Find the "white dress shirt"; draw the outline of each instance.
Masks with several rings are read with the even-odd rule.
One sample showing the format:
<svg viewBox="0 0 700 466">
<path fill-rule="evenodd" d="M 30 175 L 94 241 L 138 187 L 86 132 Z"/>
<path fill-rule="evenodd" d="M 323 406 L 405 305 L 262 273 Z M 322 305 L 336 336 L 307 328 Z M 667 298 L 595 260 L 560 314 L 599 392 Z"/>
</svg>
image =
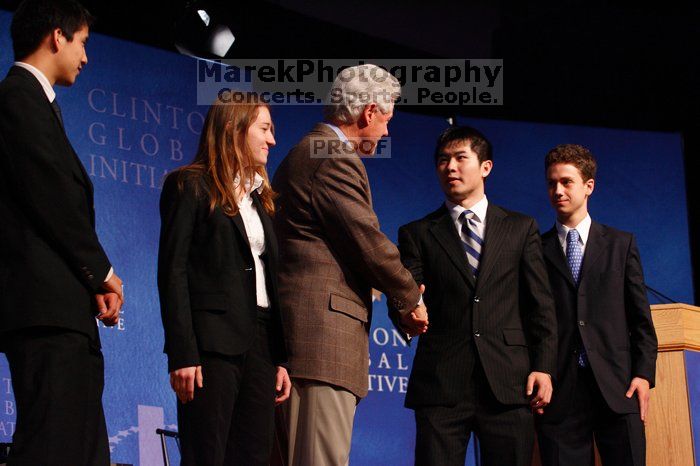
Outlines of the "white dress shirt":
<svg viewBox="0 0 700 466">
<path fill-rule="evenodd" d="M 252 188 L 247 180 L 245 186 L 245 193 L 238 204 L 240 214 L 243 221 L 254 261 L 256 284 L 256 294 L 257 306 L 264 308 L 268 308 L 270 304 L 267 292 L 266 284 L 264 263 L 260 257 L 265 251 L 265 236 L 263 226 L 258 212 L 251 196 L 252 191 L 257 190 L 260 194 L 263 189 L 263 178 L 256 172 Z M 237 186 L 240 182 L 239 176 L 233 181 Z"/>
<path fill-rule="evenodd" d="M 41 85 L 50 103 L 55 100 L 56 96 L 55 92 L 50 83 L 48 79 L 40 70 L 33 66 L 23 62 L 17 61 L 12 64 L 25 69 L 34 75 Z"/>
<path fill-rule="evenodd" d="M 581 246 L 581 251 L 584 255 L 592 221 L 590 215 L 587 214 L 585 218 L 574 228 L 570 228 L 562 224 L 558 220 L 556 223 L 559 241 L 566 258 L 567 242 L 567 238 L 568 232 L 572 229 L 576 229 L 579 234 L 579 243 Z"/>
</svg>

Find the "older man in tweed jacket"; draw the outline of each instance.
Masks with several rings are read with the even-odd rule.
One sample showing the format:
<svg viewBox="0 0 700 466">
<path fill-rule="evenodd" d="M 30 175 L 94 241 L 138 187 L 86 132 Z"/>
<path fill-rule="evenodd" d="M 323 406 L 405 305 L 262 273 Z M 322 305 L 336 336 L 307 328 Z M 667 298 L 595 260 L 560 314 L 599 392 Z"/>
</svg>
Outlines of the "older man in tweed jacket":
<svg viewBox="0 0 700 466">
<path fill-rule="evenodd" d="M 319 123 L 290 152 L 276 172 L 272 186 L 280 194 L 275 222 L 281 250 L 279 288 L 293 387 L 286 414 L 289 441 L 288 462 L 293 465 L 344 465 L 348 462 L 355 405 L 368 392 L 368 341 L 372 306 L 371 291 L 374 287 L 388 296 L 393 321 L 409 334 L 419 334 L 427 330 L 427 314 L 424 306 L 418 306 L 421 294 L 410 273 L 402 266 L 397 248 L 380 230 L 372 205 L 369 182 L 365 168 L 358 154 L 374 154 L 379 138 L 388 135 L 387 125 L 393 114 L 393 102 L 401 90 L 397 80 L 386 71 L 373 65 L 361 65 L 343 70 L 335 80 L 325 112 L 325 123 Z"/>
</svg>

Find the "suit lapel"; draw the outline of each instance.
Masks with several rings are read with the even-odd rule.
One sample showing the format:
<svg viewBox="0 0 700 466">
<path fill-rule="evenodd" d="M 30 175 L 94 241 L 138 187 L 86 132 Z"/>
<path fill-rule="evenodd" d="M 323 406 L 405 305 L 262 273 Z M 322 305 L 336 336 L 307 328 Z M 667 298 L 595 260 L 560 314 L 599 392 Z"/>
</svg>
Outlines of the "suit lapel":
<svg viewBox="0 0 700 466">
<path fill-rule="evenodd" d="M 87 189 L 91 198 L 93 194 L 93 186 L 88 174 L 82 162 L 74 149 L 67 136 L 63 122 L 61 118 L 54 107 L 49 102 L 49 106 L 56 119 L 65 143 L 69 150 L 78 169 L 78 179 Z"/>
<path fill-rule="evenodd" d="M 82 183 L 87 189 L 91 198 L 94 191 L 93 185 L 85 168 L 78 156 L 75 152 L 66 136 L 66 141 L 73 155 L 75 162 L 77 165 L 82 176 L 81 179 Z"/>
<path fill-rule="evenodd" d="M 467 267 L 467 261 L 464 250 L 452 219 L 447 209 L 443 206 L 441 210 L 443 214 L 430 229 L 437 241 L 445 251 L 450 259 L 457 268 L 469 285 L 473 288 L 475 287 L 475 280 L 472 274 Z"/>
<path fill-rule="evenodd" d="M 250 251 L 250 245 L 244 223 L 239 209 L 239 212 L 231 218 L 232 221 L 238 230 L 243 239 L 248 251 Z"/>
<path fill-rule="evenodd" d="M 265 236 L 266 251 L 273 257 L 277 257 L 277 249 L 276 238 L 274 234 L 273 225 L 271 219 L 265 210 L 257 190 L 253 192 L 252 197 L 262 224 Z"/>
<path fill-rule="evenodd" d="M 493 268 L 497 261 L 507 236 L 508 228 L 504 225 L 503 220 L 507 215 L 503 210 L 493 204 L 489 204 L 487 209 L 486 220 L 486 226 L 484 244 L 480 259 L 477 284 L 485 283 Z"/>
<path fill-rule="evenodd" d="M 92 200 L 93 192 L 93 187 L 88 174 L 78 156 L 75 152 L 66 134 L 62 118 L 54 107 L 49 101 L 43 88 L 39 82 L 33 74 L 27 70 L 21 67 L 13 66 L 8 74 L 22 76 L 29 84 L 36 93 L 42 95 L 50 112 L 54 116 L 58 129 L 61 134 L 65 144 L 70 152 L 74 162 L 77 166 L 77 172 L 75 172 L 77 180 L 87 188 L 90 200 Z"/>
<path fill-rule="evenodd" d="M 56 118 L 56 120 L 61 128 L 65 130 L 62 117 L 57 108 L 50 101 L 49 104 L 52 110 L 52 112 Z"/>
<path fill-rule="evenodd" d="M 584 280 L 589 276 L 594 268 L 597 261 L 607 248 L 606 234 L 604 228 L 599 224 L 592 221 L 585 249 L 581 270 L 581 276 L 580 281 Z"/>
<path fill-rule="evenodd" d="M 555 226 L 544 235 L 542 240 L 543 244 L 543 252 L 544 256 L 557 270 L 567 281 L 571 286 L 575 288 L 575 286 L 572 275 L 565 256 L 559 241 L 558 232 Z"/>
</svg>

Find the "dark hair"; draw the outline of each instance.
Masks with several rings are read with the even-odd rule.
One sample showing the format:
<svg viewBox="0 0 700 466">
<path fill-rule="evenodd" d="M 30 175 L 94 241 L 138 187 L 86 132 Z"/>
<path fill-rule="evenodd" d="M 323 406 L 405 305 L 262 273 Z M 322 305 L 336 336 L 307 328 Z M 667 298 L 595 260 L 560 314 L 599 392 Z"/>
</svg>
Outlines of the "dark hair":
<svg viewBox="0 0 700 466">
<path fill-rule="evenodd" d="M 480 164 L 488 160 L 492 160 L 492 145 L 485 136 L 476 129 L 466 126 L 451 126 L 441 133 L 437 140 L 434 155 L 434 162 L 437 164 L 438 159 L 444 149 L 449 145 L 459 142 L 469 142 L 471 149 L 477 154 Z"/>
<path fill-rule="evenodd" d="M 93 16 L 81 4 L 74 0 L 24 0 L 17 8 L 14 14 L 10 28 L 13 45 L 13 49 L 15 60 L 22 60 L 36 51 L 43 39 L 55 29 L 59 27 L 68 41 L 72 41 L 75 32 L 85 26 L 90 27 L 94 21 Z"/>
<path fill-rule="evenodd" d="M 586 148 L 580 145 L 570 144 L 562 144 L 555 147 L 548 152 L 545 158 L 545 176 L 548 169 L 551 165 L 562 163 L 563 164 L 571 164 L 577 168 L 582 177 L 583 181 L 587 181 L 591 179 L 595 179 L 597 167 L 596 160 L 590 151 Z"/>
</svg>

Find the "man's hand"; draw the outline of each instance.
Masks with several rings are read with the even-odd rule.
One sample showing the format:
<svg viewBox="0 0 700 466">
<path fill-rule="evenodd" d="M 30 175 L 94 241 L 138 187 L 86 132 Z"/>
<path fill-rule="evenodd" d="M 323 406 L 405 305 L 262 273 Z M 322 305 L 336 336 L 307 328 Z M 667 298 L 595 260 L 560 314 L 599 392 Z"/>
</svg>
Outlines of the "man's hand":
<svg viewBox="0 0 700 466">
<path fill-rule="evenodd" d="M 114 293 L 118 295 L 123 305 L 124 298 L 123 293 L 123 283 L 121 279 L 115 274 L 117 273 L 113 273 L 109 280 L 106 281 L 102 286 L 104 290 L 108 293 Z"/>
<path fill-rule="evenodd" d="M 196 382 L 198 388 L 203 388 L 203 379 L 201 366 L 192 366 L 175 370 L 170 373 L 170 384 L 180 401 L 184 404 L 193 400 L 195 384 Z"/>
<path fill-rule="evenodd" d="M 116 325 L 119 320 L 120 310 L 122 305 L 122 301 L 116 293 L 109 292 L 109 293 L 95 295 L 95 301 L 98 312 L 97 319 L 103 322 L 103 324 L 110 327 Z"/>
<path fill-rule="evenodd" d="M 428 314 L 426 306 L 421 303 L 409 314 L 402 315 L 400 321 L 403 328 L 411 337 L 425 333 L 428 328 Z M 420 285 L 419 289 L 422 295 L 425 290 L 425 285 Z"/>
<path fill-rule="evenodd" d="M 276 384 L 275 388 L 276 390 L 275 405 L 279 405 L 288 399 L 290 395 L 291 389 L 291 381 L 288 374 L 287 370 L 282 366 L 278 366 L 276 376 Z"/>
<path fill-rule="evenodd" d="M 628 390 L 625 395 L 627 398 L 631 398 L 636 390 L 637 394 L 641 420 L 645 423 L 649 404 L 650 396 L 650 387 L 649 383 L 646 379 L 639 377 L 634 377 L 631 382 Z"/>
<path fill-rule="evenodd" d="M 532 371 L 527 378 L 526 391 L 527 396 L 532 396 L 530 403 L 531 408 L 538 414 L 543 414 L 544 408 L 550 403 L 553 390 L 551 376 L 547 373 Z M 536 385 L 537 390 L 533 397 L 533 392 Z"/>
</svg>

